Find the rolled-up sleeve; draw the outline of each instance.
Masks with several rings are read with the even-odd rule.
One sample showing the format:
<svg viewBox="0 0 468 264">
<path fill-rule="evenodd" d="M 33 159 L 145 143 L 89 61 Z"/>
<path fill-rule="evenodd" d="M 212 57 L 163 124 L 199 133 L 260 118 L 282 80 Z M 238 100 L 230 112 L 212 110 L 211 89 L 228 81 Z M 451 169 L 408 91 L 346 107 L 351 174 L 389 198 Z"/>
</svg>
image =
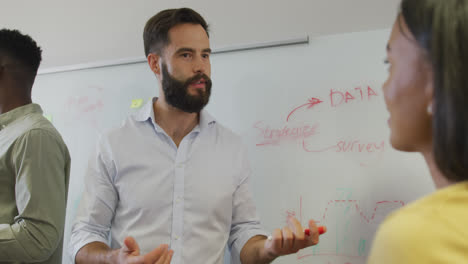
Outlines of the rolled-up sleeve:
<svg viewBox="0 0 468 264">
<path fill-rule="evenodd" d="M 256 212 L 256 208 L 253 199 L 252 194 L 250 191 L 249 180 L 251 172 L 250 165 L 248 161 L 245 148 L 243 148 L 240 154 L 241 168 L 239 176 L 239 183 L 233 197 L 233 210 L 231 230 L 228 243 L 231 253 L 231 262 L 234 264 L 241 263 L 240 258 L 240 253 L 246 242 L 254 236 L 259 235 L 267 236 L 269 234 L 263 230 Z"/>
<path fill-rule="evenodd" d="M 64 143 L 52 132 L 40 129 L 33 129 L 17 139 L 11 150 L 11 166 L 16 176 L 15 183 L 15 196 L 18 213 L 11 224 L 0 224 L 0 261 L 41 262 L 49 259 L 62 241 L 64 227 L 70 159 L 68 151 Z"/>
<path fill-rule="evenodd" d="M 75 263 L 75 258 L 77 253 L 82 247 L 91 242 L 101 242 L 109 245 L 109 233 L 112 220 L 114 216 L 118 200 L 118 194 L 113 184 L 113 177 L 115 170 L 110 153 L 110 149 L 104 140 L 100 140 L 95 152 L 90 158 L 88 167 L 85 178 L 85 185 L 83 194 L 80 203 L 76 218 L 72 228 L 71 237 L 69 245 L 69 252 L 73 263 Z"/>
</svg>

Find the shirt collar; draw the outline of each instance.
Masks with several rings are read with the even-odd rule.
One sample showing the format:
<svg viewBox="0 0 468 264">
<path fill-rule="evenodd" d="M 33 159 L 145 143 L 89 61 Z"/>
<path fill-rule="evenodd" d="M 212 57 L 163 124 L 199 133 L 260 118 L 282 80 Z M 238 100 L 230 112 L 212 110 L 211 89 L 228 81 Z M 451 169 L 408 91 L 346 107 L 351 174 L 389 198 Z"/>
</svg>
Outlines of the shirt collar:
<svg viewBox="0 0 468 264">
<path fill-rule="evenodd" d="M 41 108 L 38 104 L 32 103 L 25 105 L 14 109 L 0 115 L 0 130 L 7 126 L 19 118 L 26 115 L 34 113 L 42 114 L 43 112 Z"/>
<path fill-rule="evenodd" d="M 157 131 L 161 131 L 162 130 L 159 126 L 155 121 L 155 115 L 154 111 L 153 104 L 157 99 L 157 97 L 155 97 L 149 101 L 137 112 L 135 116 L 135 120 L 140 122 L 144 122 L 150 119 L 155 126 L 155 127 Z M 216 121 L 204 108 L 200 113 L 200 119 L 199 123 L 194 129 L 194 131 L 198 131 L 203 130 L 216 123 Z"/>
<path fill-rule="evenodd" d="M 210 126 L 216 123 L 216 120 L 209 114 L 207 110 L 203 109 L 202 109 L 200 113 L 200 121 L 199 123 L 201 130 L 207 129 Z"/>
<path fill-rule="evenodd" d="M 150 100 L 140 109 L 136 112 L 135 116 L 135 120 L 137 121 L 144 122 L 148 120 L 148 119 L 152 119 L 154 122 L 154 115 L 153 102 L 158 99 L 155 97 Z"/>
</svg>

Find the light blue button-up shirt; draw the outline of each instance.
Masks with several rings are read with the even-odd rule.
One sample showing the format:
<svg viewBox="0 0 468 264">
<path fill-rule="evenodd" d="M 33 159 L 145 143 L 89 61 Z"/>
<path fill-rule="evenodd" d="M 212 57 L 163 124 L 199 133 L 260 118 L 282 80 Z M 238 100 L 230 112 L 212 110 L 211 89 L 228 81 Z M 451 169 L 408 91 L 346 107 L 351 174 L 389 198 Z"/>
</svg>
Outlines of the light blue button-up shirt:
<svg viewBox="0 0 468 264">
<path fill-rule="evenodd" d="M 222 263 L 226 244 L 230 247 L 233 263 L 240 263 L 240 252 L 246 242 L 255 235 L 267 235 L 261 228 L 249 188 L 250 168 L 245 150 L 239 137 L 215 121 L 206 111 L 201 111 L 199 124 L 182 140 L 178 148 L 173 141 L 155 122 L 153 107 L 151 101 L 134 115 L 126 119 L 121 127 L 111 131 L 100 139 L 95 153 L 91 158 L 85 180 L 85 188 L 71 236 L 70 251 L 73 261 L 79 249 L 90 242 L 97 241 L 109 244 L 111 248 L 121 248 L 125 236 L 133 236 L 139 244 L 141 253 L 145 254 L 164 242 L 168 243 L 175 252 L 171 263 L 199 263 L 203 264 Z"/>
</svg>

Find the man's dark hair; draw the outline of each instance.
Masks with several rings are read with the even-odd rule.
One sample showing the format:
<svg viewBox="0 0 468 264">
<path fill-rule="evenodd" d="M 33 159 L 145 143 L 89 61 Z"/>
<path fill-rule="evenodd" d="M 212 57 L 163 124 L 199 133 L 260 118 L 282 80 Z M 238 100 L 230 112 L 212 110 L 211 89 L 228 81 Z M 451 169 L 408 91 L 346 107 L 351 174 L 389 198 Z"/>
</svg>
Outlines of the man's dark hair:
<svg viewBox="0 0 468 264">
<path fill-rule="evenodd" d="M 20 69 L 25 73 L 27 73 L 27 77 L 32 77 L 33 81 L 34 80 L 42 58 L 42 50 L 37 44 L 31 37 L 27 35 L 23 35 L 20 31 L 16 30 L 4 29 L 0 29 L 0 57 L 8 58 L 21 66 Z"/>
<path fill-rule="evenodd" d="M 202 26 L 207 34 L 209 36 L 207 23 L 199 13 L 189 8 L 181 8 L 179 9 L 169 9 L 161 11 L 148 20 L 145 26 L 143 35 L 145 55 L 148 56 L 148 54 L 154 52 L 161 55 L 164 48 L 170 41 L 168 33 L 171 28 L 177 25 L 186 23 L 193 24 L 198 24 Z"/>
<path fill-rule="evenodd" d="M 402 0 L 400 8 L 400 14 L 419 45 L 423 50 L 426 57 L 432 66 L 434 77 L 433 112 L 432 132 L 433 136 L 433 150 L 436 164 L 447 179 L 457 182 L 468 179 L 468 65 L 468 0 Z"/>
</svg>

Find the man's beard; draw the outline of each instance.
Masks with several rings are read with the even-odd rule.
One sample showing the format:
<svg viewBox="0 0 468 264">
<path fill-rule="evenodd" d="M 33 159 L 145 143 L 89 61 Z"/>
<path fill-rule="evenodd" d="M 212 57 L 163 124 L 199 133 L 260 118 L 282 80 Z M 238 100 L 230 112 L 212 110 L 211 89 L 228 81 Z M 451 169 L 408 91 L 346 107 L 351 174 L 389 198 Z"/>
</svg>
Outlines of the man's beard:
<svg viewBox="0 0 468 264">
<path fill-rule="evenodd" d="M 211 92 L 211 88 L 212 84 L 211 79 L 207 75 L 203 74 L 198 74 L 184 81 L 180 81 L 172 77 L 169 73 L 167 69 L 167 65 L 164 63 L 162 63 L 162 87 L 164 94 L 165 99 L 167 103 L 176 108 L 188 113 L 199 113 L 204 107 L 208 103 Z M 205 90 L 198 89 L 196 90 L 197 94 L 196 95 L 192 95 L 188 93 L 188 88 L 190 84 L 199 80 L 204 78 L 205 84 Z"/>
</svg>

